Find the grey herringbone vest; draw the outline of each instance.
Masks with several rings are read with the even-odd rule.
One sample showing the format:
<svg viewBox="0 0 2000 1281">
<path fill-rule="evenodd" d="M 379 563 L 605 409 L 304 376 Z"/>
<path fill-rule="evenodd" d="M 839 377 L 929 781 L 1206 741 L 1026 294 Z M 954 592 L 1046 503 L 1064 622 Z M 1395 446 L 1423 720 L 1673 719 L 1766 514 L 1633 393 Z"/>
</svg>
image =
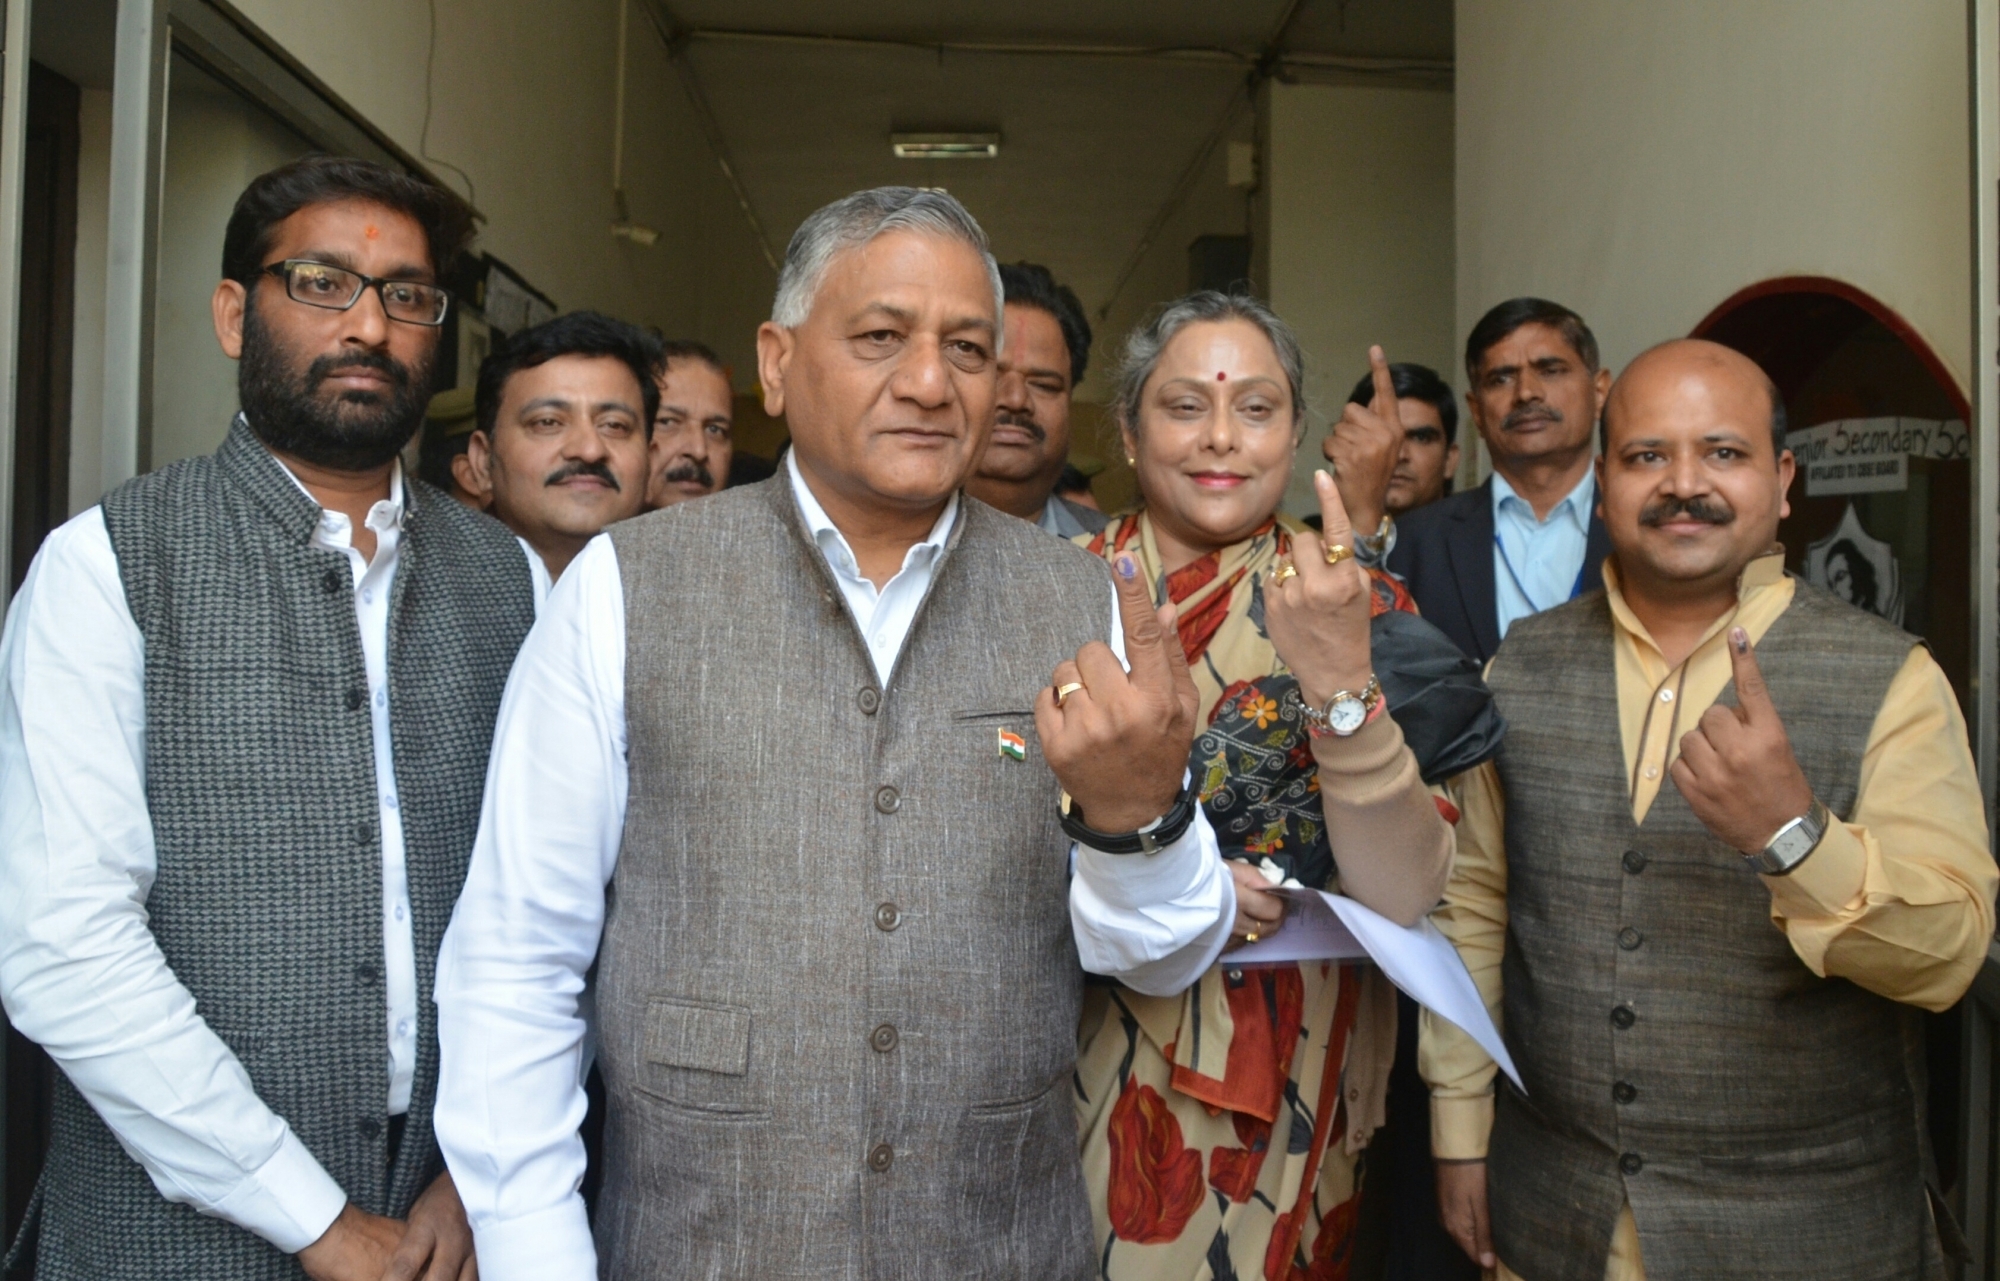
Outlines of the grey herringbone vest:
<svg viewBox="0 0 2000 1281">
<path fill-rule="evenodd" d="M 393 750 L 414 926 L 420 1030 L 416 1081 L 399 1159 L 387 1167 L 385 1113 L 388 1088 L 378 804 L 364 665 L 347 559 L 309 544 L 320 511 L 239 421 L 215 455 L 174 464 L 111 492 L 102 505 L 132 614 L 145 640 L 146 784 L 159 868 L 147 902 L 152 933 L 204 1019 L 241 1060 L 260 1098 L 284 1119 L 360 1208 L 399 1216 L 441 1167 L 431 1121 L 438 1067 L 432 971 L 475 835 L 492 730 L 505 678 L 533 616 L 532 586 L 520 546 L 504 527 L 418 482 L 407 483 L 404 537 L 392 590 L 388 661 Z M 294 1259 L 240 1228 L 165 1200 L 76 1091 L 58 1076 L 49 1159 L 40 1189 L 39 1281 L 273 1281 L 304 1276 Z"/>
<path fill-rule="evenodd" d="M 1512 626 L 1488 677 L 1510 729 L 1497 760 L 1506 798 L 1509 928 L 1503 969 L 1506 1036 L 1528 1094 L 1502 1086 L 1488 1166 L 1496 1253 L 1528 1281 L 1600 1281 L 1619 1207 L 1630 1199 L 1647 1276 L 1818 1280 L 1933 1277 L 1941 1265 L 1926 1195 L 1922 1039 L 1917 1011 L 1842 980 L 1815 977 L 1770 919 L 1770 894 L 1737 852 L 1710 836 L 1669 781 L 1636 827 L 1623 768 L 1610 610 L 1599 592 Z M 1804 584 L 1758 647 L 1758 659 L 1807 780 L 1836 817 L 1852 812 L 1864 748 L 1885 692 L 1916 640 Z"/>
<path fill-rule="evenodd" d="M 774 480 L 644 517 L 613 529 L 626 595 L 630 799 L 596 976 L 603 1066 L 609 1093 L 605 1183 L 597 1219 L 602 1276 L 620 1281 L 908 1281 L 1075 1281 L 1090 1273 L 1090 1225 L 1070 1096 L 1081 978 L 1071 930 L 1056 781 L 1038 750 L 1031 704 L 1057 663 L 1108 630 L 1110 595 L 1101 561 L 966 497 L 929 591 L 885 689 L 782 472 Z M 998 751 L 1003 729 L 1028 741 L 1025 762 Z"/>
</svg>

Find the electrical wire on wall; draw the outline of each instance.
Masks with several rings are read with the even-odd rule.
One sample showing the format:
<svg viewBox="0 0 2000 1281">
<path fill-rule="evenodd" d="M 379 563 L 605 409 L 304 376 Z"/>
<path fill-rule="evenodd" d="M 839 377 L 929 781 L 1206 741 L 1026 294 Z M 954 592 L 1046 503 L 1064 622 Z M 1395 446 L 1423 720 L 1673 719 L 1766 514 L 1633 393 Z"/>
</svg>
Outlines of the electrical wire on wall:
<svg viewBox="0 0 2000 1281">
<path fill-rule="evenodd" d="M 433 110 L 433 76 L 437 39 L 437 0 L 428 0 L 429 37 L 427 47 L 424 83 L 424 113 L 419 142 L 419 157 L 426 162 L 456 174 L 466 184 L 466 201 L 476 207 L 476 190 L 473 180 L 463 169 L 431 154 L 428 150 L 428 136 Z"/>
</svg>

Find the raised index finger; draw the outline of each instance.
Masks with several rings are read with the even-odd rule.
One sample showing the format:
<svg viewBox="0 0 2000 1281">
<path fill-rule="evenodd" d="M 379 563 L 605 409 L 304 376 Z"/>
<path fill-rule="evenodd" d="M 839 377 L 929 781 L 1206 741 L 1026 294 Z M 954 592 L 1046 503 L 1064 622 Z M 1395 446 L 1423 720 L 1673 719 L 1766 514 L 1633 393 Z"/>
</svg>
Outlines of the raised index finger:
<svg viewBox="0 0 2000 1281">
<path fill-rule="evenodd" d="M 1322 534 L 1325 546 L 1340 544 L 1352 547 L 1353 530 L 1337 485 L 1332 476 L 1324 468 L 1315 472 L 1313 483 L 1320 507 L 1322 519 Z"/>
<path fill-rule="evenodd" d="M 1398 398 L 1395 391 L 1393 377 L 1381 345 L 1372 345 L 1369 349 L 1369 358 L 1374 389 L 1374 396 L 1370 408 L 1391 427 L 1399 426 Z"/>
<path fill-rule="evenodd" d="M 1731 629 L 1728 640 L 1740 716 L 1746 724 L 1777 717 L 1776 709 L 1769 696 L 1768 688 L 1745 629 L 1737 627 Z"/>
<path fill-rule="evenodd" d="M 1167 639 L 1136 558 L 1129 554 L 1120 554 L 1113 563 L 1112 572 L 1126 649 L 1125 658 L 1134 686 L 1169 694 L 1173 684 L 1173 667 L 1162 647 Z M 1179 644 L 1177 635 L 1172 643 Z"/>
</svg>

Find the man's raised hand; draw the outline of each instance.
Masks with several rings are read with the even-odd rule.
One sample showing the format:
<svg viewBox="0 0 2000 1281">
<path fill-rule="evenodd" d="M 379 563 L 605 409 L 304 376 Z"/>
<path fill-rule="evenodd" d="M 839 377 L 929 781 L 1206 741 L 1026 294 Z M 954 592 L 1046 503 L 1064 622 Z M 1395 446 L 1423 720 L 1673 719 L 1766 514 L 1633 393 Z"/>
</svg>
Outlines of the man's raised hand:
<svg viewBox="0 0 2000 1281">
<path fill-rule="evenodd" d="M 1712 705 L 1702 716 L 1696 728 L 1680 739 L 1680 755 L 1671 768 L 1673 779 L 1697 817 L 1717 839 L 1746 854 L 1759 853 L 1782 826 L 1812 809 L 1812 791 L 1797 761 L 1744 629 L 1736 626 L 1727 637 L 1739 706 Z"/>
<path fill-rule="evenodd" d="M 1344 504 L 1356 528 L 1370 536 L 1375 535 L 1386 508 L 1386 497 L 1400 453 L 1403 433 L 1393 378 L 1381 346 L 1368 349 L 1375 394 L 1367 406 L 1349 402 L 1323 442 L 1322 453 L 1332 465 Z"/>
<path fill-rule="evenodd" d="M 1091 828 L 1108 833 L 1131 832 L 1165 815 L 1180 792 L 1194 739 L 1198 699 L 1175 624 L 1177 614 L 1171 603 L 1155 610 L 1135 556 L 1120 553 L 1112 569 L 1130 673 L 1106 643 L 1093 641 L 1056 667 L 1051 686 L 1040 691 L 1035 708 L 1037 728 L 1045 758 Z M 1072 684 L 1081 686 L 1058 701 L 1055 689 Z"/>
</svg>

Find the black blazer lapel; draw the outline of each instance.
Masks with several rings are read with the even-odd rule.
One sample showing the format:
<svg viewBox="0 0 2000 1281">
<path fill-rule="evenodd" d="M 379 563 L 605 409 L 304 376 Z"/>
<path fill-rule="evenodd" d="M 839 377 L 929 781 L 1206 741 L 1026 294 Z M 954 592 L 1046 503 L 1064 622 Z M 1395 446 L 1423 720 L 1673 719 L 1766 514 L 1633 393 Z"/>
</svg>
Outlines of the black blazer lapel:
<svg viewBox="0 0 2000 1281">
<path fill-rule="evenodd" d="M 1611 550 L 1608 533 L 1601 517 L 1593 505 L 1588 530 L 1581 586 L 1584 592 L 1599 590 L 1603 585 L 1602 567 Z"/>
<path fill-rule="evenodd" d="M 1497 620 L 1497 602 L 1493 563 L 1494 531 L 1490 479 L 1468 494 L 1469 501 L 1458 506 L 1446 542 L 1459 595 L 1479 651 L 1472 656 L 1483 665 L 1497 651 L 1500 641 Z"/>
</svg>

